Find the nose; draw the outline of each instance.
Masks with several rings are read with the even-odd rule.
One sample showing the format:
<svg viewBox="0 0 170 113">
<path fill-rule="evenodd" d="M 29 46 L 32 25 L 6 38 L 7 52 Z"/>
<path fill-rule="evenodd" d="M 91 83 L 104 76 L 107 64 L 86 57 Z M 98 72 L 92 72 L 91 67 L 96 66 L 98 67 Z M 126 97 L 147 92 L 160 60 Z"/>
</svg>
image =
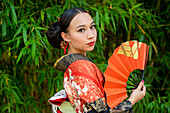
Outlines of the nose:
<svg viewBox="0 0 170 113">
<path fill-rule="evenodd" d="M 90 39 L 94 37 L 94 34 L 92 30 L 90 30 L 92 29 L 88 30 L 88 39 Z"/>
</svg>

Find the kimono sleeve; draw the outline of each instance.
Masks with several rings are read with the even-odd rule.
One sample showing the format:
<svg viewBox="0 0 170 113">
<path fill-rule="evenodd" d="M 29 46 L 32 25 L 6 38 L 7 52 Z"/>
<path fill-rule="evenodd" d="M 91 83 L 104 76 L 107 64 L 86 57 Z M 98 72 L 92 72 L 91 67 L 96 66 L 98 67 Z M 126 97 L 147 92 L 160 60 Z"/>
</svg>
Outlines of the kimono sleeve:
<svg viewBox="0 0 170 113">
<path fill-rule="evenodd" d="M 96 100 L 101 99 L 104 103 L 105 101 L 105 96 L 103 88 L 101 83 L 102 81 L 98 78 L 99 76 L 96 71 L 97 71 L 95 67 L 88 61 L 76 61 L 69 66 L 64 75 L 64 87 L 71 103 L 76 111 L 78 112 L 82 112 L 87 111 L 85 104 L 88 103 L 92 102 Z"/>
<path fill-rule="evenodd" d="M 133 107 L 130 101 L 125 101 L 119 104 L 114 108 L 112 109 L 106 104 L 101 100 L 100 99 L 93 101 L 94 102 L 86 103 L 87 110 L 88 109 L 92 108 L 93 109 L 89 110 L 90 111 L 86 113 L 133 113 Z"/>
</svg>

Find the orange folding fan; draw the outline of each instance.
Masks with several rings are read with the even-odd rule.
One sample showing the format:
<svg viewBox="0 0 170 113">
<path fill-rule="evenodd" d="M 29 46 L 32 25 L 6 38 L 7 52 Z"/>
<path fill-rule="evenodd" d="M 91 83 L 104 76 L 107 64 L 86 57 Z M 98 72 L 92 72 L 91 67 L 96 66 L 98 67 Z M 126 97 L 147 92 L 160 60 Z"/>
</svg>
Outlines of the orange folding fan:
<svg viewBox="0 0 170 113">
<path fill-rule="evenodd" d="M 135 40 L 136 41 L 128 41 L 123 43 L 118 47 L 115 49 L 112 55 L 109 59 L 108 62 L 108 66 L 104 74 L 105 76 L 105 84 L 104 88 L 107 96 L 107 103 L 109 107 L 113 108 L 123 101 L 125 99 L 128 97 L 127 93 L 129 92 L 127 91 L 137 87 L 142 78 L 143 81 L 143 79 L 145 67 L 147 61 L 149 46 L 148 46 L 144 43 L 139 42 Z"/>
</svg>

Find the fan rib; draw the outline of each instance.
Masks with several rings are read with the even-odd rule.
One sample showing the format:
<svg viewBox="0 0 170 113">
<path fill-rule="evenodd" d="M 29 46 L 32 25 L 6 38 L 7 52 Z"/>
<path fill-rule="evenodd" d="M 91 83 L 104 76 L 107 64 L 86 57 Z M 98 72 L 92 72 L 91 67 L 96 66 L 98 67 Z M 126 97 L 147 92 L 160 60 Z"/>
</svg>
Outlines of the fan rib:
<svg viewBox="0 0 170 113">
<path fill-rule="evenodd" d="M 109 107 L 113 108 L 112 109 L 125 99 L 128 97 L 127 94 L 124 94 L 120 96 L 115 96 L 116 98 L 115 99 L 111 99 L 111 100 L 110 102 L 108 98 L 107 100 L 107 104 L 108 102 Z"/>
<path fill-rule="evenodd" d="M 116 66 L 111 63 L 108 63 L 108 67 L 113 70 L 117 73 L 119 73 L 120 76 L 121 74 L 122 78 L 123 76 L 125 80 L 126 78 L 126 82 L 128 80 L 126 76 L 118 69 L 116 68 L 118 67 L 114 67 Z M 111 72 L 108 73 L 106 68 L 106 73 L 113 75 L 112 74 Z"/>
<path fill-rule="evenodd" d="M 128 80 L 126 76 L 125 78 L 125 74 L 124 76 L 123 73 L 119 73 L 112 69 L 108 67 L 104 74 L 104 75 L 108 75 L 105 77 L 105 81 L 106 80 L 108 79 L 106 77 L 109 76 L 113 78 L 115 78 L 121 81 L 126 82 Z"/>
<path fill-rule="evenodd" d="M 105 81 L 113 82 L 116 83 L 126 85 L 126 82 L 123 81 L 119 79 L 113 77 L 106 74 L 105 75 Z"/>
<path fill-rule="evenodd" d="M 114 94 L 127 93 L 127 92 L 126 88 L 106 88 L 105 91 L 107 92 L 107 96 L 114 95 Z"/>
<path fill-rule="evenodd" d="M 126 68 L 126 64 L 123 63 L 119 56 L 115 53 L 113 53 L 112 58 L 111 60 L 110 58 L 109 64 L 110 63 L 112 63 L 114 66 L 114 63 L 116 68 L 117 66 L 117 70 L 118 69 L 125 75 L 129 75 L 130 73 L 130 71 Z M 112 59 L 114 59 L 114 61 L 112 60 Z"/>
</svg>

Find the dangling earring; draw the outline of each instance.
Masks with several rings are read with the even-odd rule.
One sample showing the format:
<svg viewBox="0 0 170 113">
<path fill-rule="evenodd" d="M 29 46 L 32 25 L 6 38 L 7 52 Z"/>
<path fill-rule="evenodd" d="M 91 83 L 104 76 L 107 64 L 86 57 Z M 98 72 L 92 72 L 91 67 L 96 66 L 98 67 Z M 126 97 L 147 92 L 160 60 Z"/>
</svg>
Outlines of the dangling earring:
<svg viewBox="0 0 170 113">
<path fill-rule="evenodd" d="M 64 53 L 63 54 L 67 53 L 66 52 L 66 48 L 68 47 L 68 43 L 69 42 L 61 41 L 60 45 L 63 50 L 64 48 Z"/>
</svg>

